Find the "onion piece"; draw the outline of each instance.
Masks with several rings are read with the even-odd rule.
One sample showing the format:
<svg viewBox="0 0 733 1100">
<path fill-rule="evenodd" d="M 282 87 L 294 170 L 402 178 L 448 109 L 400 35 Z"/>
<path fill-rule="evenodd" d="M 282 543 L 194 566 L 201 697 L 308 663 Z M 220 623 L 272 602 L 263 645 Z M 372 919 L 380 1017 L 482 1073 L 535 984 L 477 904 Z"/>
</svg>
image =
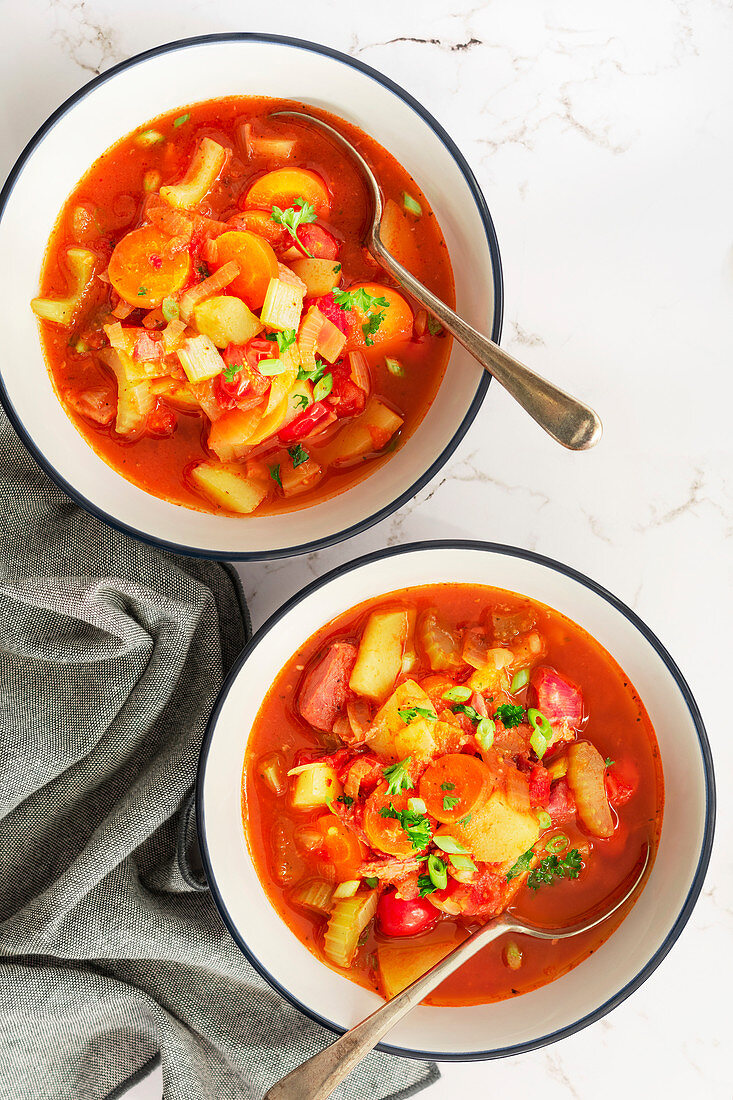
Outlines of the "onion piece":
<svg viewBox="0 0 733 1100">
<path fill-rule="evenodd" d="M 605 764 L 600 752 L 588 741 L 576 741 L 569 745 L 567 751 L 568 766 L 567 781 L 576 801 L 577 812 L 582 824 L 592 835 L 603 838 L 608 838 L 613 834 L 614 825 L 605 786 Z"/>
<path fill-rule="evenodd" d="M 426 652 L 432 671 L 441 671 L 454 670 L 461 667 L 464 662 L 460 655 L 460 647 L 458 638 L 439 617 L 436 608 L 430 608 L 420 615 L 417 628 L 418 638 Z"/>
</svg>

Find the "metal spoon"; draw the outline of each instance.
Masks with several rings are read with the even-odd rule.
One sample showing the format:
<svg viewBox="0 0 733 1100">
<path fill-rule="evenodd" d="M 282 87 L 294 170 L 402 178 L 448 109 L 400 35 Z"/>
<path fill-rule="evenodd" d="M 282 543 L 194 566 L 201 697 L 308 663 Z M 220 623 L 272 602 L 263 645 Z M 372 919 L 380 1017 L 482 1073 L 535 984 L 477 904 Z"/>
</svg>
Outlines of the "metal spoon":
<svg viewBox="0 0 733 1100">
<path fill-rule="evenodd" d="M 650 850 L 647 844 L 642 851 L 633 873 L 633 882 L 627 889 L 623 883 L 602 905 L 606 905 L 622 891 L 623 895 L 608 908 L 597 906 L 579 922 L 569 927 L 553 929 L 541 928 L 505 913 L 477 930 L 422 976 L 330 1045 L 284 1077 L 267 1092 L 265 1100 L 325 1100 L 366 1056 L 395 1024 L 461 965 L 494 940 L 507 933 L 519 933 L 546 940 L 566 939 L 590 930 L 606 920 L 629 900 L 643 879 L 649 862 Z"/>
<path fill-rule="evenodd" d="M 327 133 L 349 153 L 362 170 L 372 196 L 373 214 L 366 241 L 372 255 L 427 311 L 437 318 L 443 327 L 494 377 L 546 432 L 565 447 L 574 450 L 583 450 L 594 446 L 602 436 L 602 425 L 599 417 L 591 408 L 533 372 L 461 318 L 399 263 L 386 248 L 380 237 L 380 226 L 383 210 L 382 195 L 376 179 L 368 163 L 351 143 L 337 130 L 320 119 L 306 112 L 276 111 L 269 117 L 309 122 Z"/>
</svg>

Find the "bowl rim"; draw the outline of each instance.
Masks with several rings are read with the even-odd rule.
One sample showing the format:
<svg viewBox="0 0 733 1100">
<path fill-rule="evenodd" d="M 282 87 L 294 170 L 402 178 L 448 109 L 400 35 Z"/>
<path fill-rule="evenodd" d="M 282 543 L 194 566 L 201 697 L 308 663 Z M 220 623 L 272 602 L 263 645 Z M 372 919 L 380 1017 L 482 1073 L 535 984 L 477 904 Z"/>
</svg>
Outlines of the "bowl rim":
<svg viewBox="0 0 733 1100">
<path fill-rule="evenodd" d="M 76 104 L 119 73 L 157 56 L 195 46 L 239 41 L 281 45 L 321 55 L 360 71 L 404 101 L 432 130 L 451 155 L 465 180 L 484 228 L 491 264 L 494 294 L 494 309 L 491 338 L 496 343 L 500 343 L 504 304 L 503 274 L 497 234 L 485 198 L 472 170 L 457 145 L 435 117 L 404 88 L 368 64 L 328 46 L 301 38 L 254 32 L 222 32 L 183 38 L 164 43 L 126 59 L 90 80 L 65 100 L 36 131 L 15 161 L 0 192 L 0 220 L 26 162 L 50 131 Z M 114 529 L 130 535 L 145 543 L 191 557 L 235 561 L 275 560 L 311 552 L 338 544 L 365 531 L 388 517 L 411 500 L 431 481 L 452 455 L 466 434 L 482 404 L 491 380 L 490 373 L 483 371 L 473 398 L 456 431 L 444 449 L 408 488 L 375 512 L 344 530 L 300 544 L 273 550 L 243 551 L 223 551 L 183 544 L 152 535 L 120 520 L 87 498 L 60 474 L 32 439 L 15 409 L 0 371 L 0 403 L 24 445 L 38 464 L 62 490 L 86 510 Z"/>
<path fill-rule="evenodd" d="M 293 1006 L 309 1018 L 339 1036 L 346 1030 L 314 1011 L 294 996 L 259 962 L 231 917 L 216 882 L 209 854 L 204 813 L 204 784 L 208 755 L 222 707 L 241 668 L 253 655 L 262 639 L 295 607 L 307 597 L 339 577 L 384 559 L 426 550 L 476 550 L 516 557 L 553 570 L 570 578 L 599 596 L 624 616 L 642 635 L 661 659 L 674 679 L 688 709 L 698 738 L 705 780 L 705 819 L 697 867 L 685 901 L 665 940 L 635 977 L 596 1009 L 571 1024 L 533 1040 L 499 1048 L 465 1053 L 416 1050 L 380 1042 L 375 1049 L 401 1057 L 427 1061 L 462 1062 L 492 1060 L 536 1050 L 574 1034 L 600 1019 L 624 1001 L 648 979 L 667 955 L 685 927 L 700 894 L 711 857 L 716 817 L 716 789 L 712 754 L 706 730 L 696 700 L 680 669 L 662 642 L 634 611 L 604 587 L 573 567 L 531 550 L 480 540 L 445 539 L 420 541 L 381 549 L 344 563 L 306 585 L 275 611 L 255 633 L 236 659 L 217 697 L 202 740 L 195 789 L 197 830 L 204 870 L 211 894 L 224 924 L 254 969 Z"/>
</svg>

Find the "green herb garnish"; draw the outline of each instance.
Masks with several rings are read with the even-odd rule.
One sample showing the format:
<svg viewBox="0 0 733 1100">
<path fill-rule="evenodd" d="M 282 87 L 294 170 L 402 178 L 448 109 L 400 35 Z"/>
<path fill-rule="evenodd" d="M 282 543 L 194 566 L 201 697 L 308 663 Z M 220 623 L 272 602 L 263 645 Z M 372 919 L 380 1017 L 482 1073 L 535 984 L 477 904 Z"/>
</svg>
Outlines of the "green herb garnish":
<svg viewBox="0 0 733 1100">
<path fill-rule="evenodd" d="M 431 315 L 428 315 L 427 325 L 429 333 L 434 336 L 442 334 L 443 330 L 442 326 L 436 318 Z"/>
<path fill-rule="evenodd" d="M 424 707 L 414 706 L 416 707 L 410 707 L 398 709 L 398 714 L 405 724 L 409 724 L 419 717 L 431 721 L 437 721 L 437 715 L 434 711 Z"/>
<path fill-rule="evenodd" d="M 351 796 L 345 795 L 341 795 L 335 800 L 341 803 L 347 807 L 353 805 L 354 800 Z"/>
<path fill-rule="evenodd" d="M 383 770 L 383 776 L 388 782 L 387 795 L 396 795 L 407 789 L 413 789 L 414 784 L 407 770 L 407 766 L 411 761 L 412 757 L 408 756 L 403 760 Z"/>
<path fill-rule="evenodd" d="M 405 210 L 418 217 L 420 217 L 422 213 L 421 205 L 407 192 L 403 192 L 403 203 Z"/>
<path fill-rule="evenodd" d="M 288 449 L 288 453 L 291 459 L 292 463 L 294 469 L 308 460 L 310 456 L 300 443 L 298 443 Z"/>
<path fill-rule="evenodd" d="M 175 299 L 167 297 L 162 300 L 161 309 L 163 317 L 168 323 L 179 318 L 180 314 L 179 306 Z"/>
<path fill-rule="evenodd" d="M 316 383 L 313 389 L 313 393 L 314 403 L 325 399 L 331 393 L 333 386 L 333 375 L 329 372 L 319 379 Z"/>
<path fill-rule="evenodd" d="M 529 874 L 527 883 L 531 889 L 535 890 L 544 884 L 551 884 L 558 878 L 577 879 L 582 868 L 582 861 L 580 853 L 577 849 L 572 849 L 565 857 L 559 858 L 556 854 L 545 857 L 536 868 Z"/>
<path fill-rule="evenodd" d="M 498 707 L 493 716 L 494 719 L 501 721 L 505 728 L 511 728 L 522 724 L 525 718 L 525 710 L 521 705 L 503 704 Z"/>
<path fill-rule="evenodd" d="M 524 873 L 529 869 L 534 855 L 534 849 L 530 848 L 529 850 L 522 854 L 506 874 L 506 880 L 510 881 L 515 878 Z"/>
<path fill-rule="evenodd" d="M 455 704 L 450 708 L 453 713 L 463 713 L 468 717 L 476 724 L 481 720 L 482 716 L 476 709 L 469 705 L 458 703 L 460 704 Z"/>
<path fill-rule="evenodd" d="M 443 797 L 443 811 L 449 811 L 456 805 L 459 803 L 460 799 L 456 797 L 451 797 L 447 795 Z"/>
<path fill-rule="evenodd" d="M 397 820 L 408 837 L 414 850 L 421 851 L 427 846 L 431 838 L 430 820 L 422 813 L 409 809 L 397 812 L 391 803 L 389 807 L 385 807 L 380 810 L 380 817 Z"/>
<path fill-rule="evenodd" d="M 445 782 L 440 785 L 440 789 L 443 791 L 450 791 L 455 789 L 455 784 L 451 782 Z"/>
<path fill-rule="evenodd" d="M 280 473 L 280 464 L 269 467 L 271 477 L 279 486 L 282 490 L 282 483 Z"/>
<path fill-rule="evenodd" d="M 175 129 L 186 123 L 190 118 L 190 113 L 186 113 L 174 119 L 173 126 Z"/>
<path fill-rule="evenodd" d="M 295 329 L 289 329 L 267 337 L 270 339 L 275 339 L 277 343 L 279 351 L 281 355 L 296 342 L 297 334 Z"/>
<path fill-rule="evenodd" d="M 309 399 L 306 395 L 302 394 L 298 395 L 294 398 L 294 404 L 300 407 L 301 410 L 305 410 L 308 406 L 310 404 Z"/>
<path fill-rule="evenodd" d="M 434 836 L 434 843 L 443 851 L 448 854 L 465 854 L 468 850 L 459 842 L 450 836 Z"/>
<path fill-rule="evenodd" d="M 316 221 L 315 207 L 307 202 L 300 196 L 297 200 L 297 206 L 293 206 L 284 210 L 273 205 L 270 219 L 283 226 L 308 256 L 313 258 L 312 253 L 302 244 L 297 235 L 297 230 L 300 225 L 311 223 Z"/>
<path fill-rule="evenodd" d="M 140 286 L 137 292 L 137 296 L 144 296 L 148 294 L 148 289 L 144 286 Z"/>
<path fill-rule="evenodd" d="M 204 261 L 202 261 L 198 264 L 196 269 L 201 282 L 210 277 L 210 270 L 207 263 Z"/>
<path fill-rule="evenodd" d="M 242 364 L 233 364 L 224 367 L 221 373 L 223 374 L 227 383 L 233 384 L 236 376 L 242 369 Z"/>
</svg>

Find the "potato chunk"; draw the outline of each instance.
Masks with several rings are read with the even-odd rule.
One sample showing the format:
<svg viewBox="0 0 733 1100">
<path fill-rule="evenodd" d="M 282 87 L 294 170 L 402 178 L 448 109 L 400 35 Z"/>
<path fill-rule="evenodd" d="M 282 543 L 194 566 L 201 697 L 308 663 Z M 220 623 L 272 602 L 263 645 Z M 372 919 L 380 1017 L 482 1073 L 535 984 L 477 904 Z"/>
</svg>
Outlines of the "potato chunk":
<svg viewBox="0 0 733 1100">
<path fill-rule="evenodd" d="M 350 687 L 355 693 L 380 702 L 384 700 L 391 690 L 401 670 L 404 649 L 408 634 L 409 624 L 407 610 L 401 609 L 372 612 L 367 622 L 360 644 L 356 663 L 350 678 Z"/>
<path fill-rule="evenodd" d="M 269 494 L 271 487 L 261 478 L 248 478 L 242 467 L 235 464 L 221 464 L 212 462 L 199 464 L 191 472 L 191 480 L 202 493 L 216 504 L 230 511 L 243 514 L 250 514 L 262 503 Z"/>
<path fill-rule="evenodd" d="M 483 862 L 512 864 L 536 842 L 539 836 L 539 827 L 536 816 L 532 813 L 522 813 L 515 810 L 509 805 L 502 793 L 494 792 L 482 807 L 475 811 L 464 825 L 456 823 L 439 831 L 439 835 L 449 834 L 465 846 L 475 859 Z"/>
<path fill-rule="evenodd" d="M 462 938 L 454 933 L 443 933 L 438 941 L 428 942 L 379 942 L 377 949 L 377 956 L 380 979 L 385 998 L 389 1000 L 425 973 L 458 945 Z"/>
<path fill-rule="evenodd" d="M 415 681 L 408 680 L 398 686 L 376 715 L 373 724 L 366 734 L 366 742 L 378 755 L 393 762 L 404 759 L 410 754 L 414 760 L 430 760 L 436 752 L 434 728 L 439 724 L 419 715 L 407 724 L 398 712 L 416 707 L 434 713 L 433 705 L 425 692 Z"/>
<path fill-rule="evenodd" d="M 231 343 L 239 345 L 245 344 L 262 330 L 263 326 L 260 320 L 242 300 L 232 295 L 220 295 L 205 300 L 194 307 L 194 322 L 199 333 L 209 337 L 218 348 L 225 348 Z"/>
<path fill-rule="evenodd" d="M 328 802 L 337 798 L 343 793 L 343 789 L 339 781 L 335 770 L 332 765 L 321 762 L 314 762 L 299 769 L 294 781 L 291 799 L 294 808 L 308 810 L 327 806 Z"/>
</svg>

